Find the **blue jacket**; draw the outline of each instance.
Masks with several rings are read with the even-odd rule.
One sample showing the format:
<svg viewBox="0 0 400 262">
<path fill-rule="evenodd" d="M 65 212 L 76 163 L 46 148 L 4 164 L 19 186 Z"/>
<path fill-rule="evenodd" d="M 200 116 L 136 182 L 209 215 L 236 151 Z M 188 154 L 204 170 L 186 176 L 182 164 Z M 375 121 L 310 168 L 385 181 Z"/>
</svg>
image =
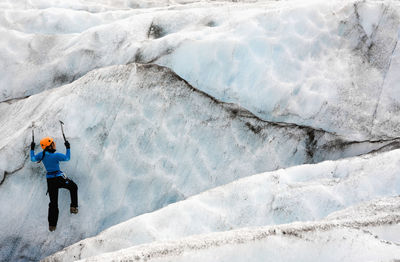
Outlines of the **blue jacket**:
<svg viewBox="0 0 400 262">
<path fill-rule="evenodd" d="M 42 161 L 47 171 L 47 175 L 46 176 L 47 178 L 51 178 L 61 176 L 64 174 L 60 171 L 59 162 L 62 161 L 69 161 L 70 159 L 70 149 L 67 149 L 66 153 L 65 155 L 61 153 L 53 153 L 46 151 L 45 156 Z M 30 152 L 32 162 L 40 161 L 41 160 L 43 155 L 43 151 L 38 153 L 36 156 L 33 149 Z"/>
</svg>

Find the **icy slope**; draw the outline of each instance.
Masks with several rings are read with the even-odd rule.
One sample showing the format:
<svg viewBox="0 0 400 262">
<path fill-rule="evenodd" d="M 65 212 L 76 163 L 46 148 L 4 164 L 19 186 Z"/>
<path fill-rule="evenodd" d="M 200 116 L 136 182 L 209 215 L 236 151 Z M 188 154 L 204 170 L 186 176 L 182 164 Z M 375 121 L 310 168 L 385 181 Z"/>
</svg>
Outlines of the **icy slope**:
<svg viewBox="0 0 400 262">
<path fill-rule="evenodd" d="M 358 217 L 352 209 L 345 211 L 352 215 L 350 220 L 323 220 L 319 222 L 299 222 L 285 225 L 236 230 L 227 232 L 209 234 L 189 237 L 174 241 L 155 242 L 130 248 L 85 259 L 80 261 L 202 261 L 331 261 L 396 261 L 400 255 L 400 240 L 398 235 L 391 241 L 387 240 L 385 235 L 375 235 L 374 231 L 393 232 L 400 231 L 399 197 L 392 199 L 383 199 L 384 207 L 379 209 L 379 214 Z M 367 206 L 367 210 L 374 212 L 376 207 L 376 201 Z M 59 261 L 49 259 L 46 261 Z"/>
<path fill-rule="evenodd" d="M 24 97 L 74 81 L 93 69 L 118 64 L 149 61 L 155 56 L 162 54 L 168 49 L 180 44 L 180 39 L 186 34 L 184 30 L 189 24 L 202 24 L 209 14 L 213 4 L 201 7 L 183 7 L 152 9 L 145 8 L 141 9 L 119 8 L 99 4 L 95 5 L 79 1 L 68 3 L 64 1 L 26 3 L 26 1 L 17 1 L 0 7 L 0 31 L 1 35 L 0 68 L 3 69 L 0 75 L 0 102 Z M 156 23 L 158 19 L 170 24 L 170 32 L 180 32 L 181 36 L 168 45 L 158 43 L 158 34 L 165 33 L 166 28 L 162 29 Z M 139 48 L 151 42 L 153 53 L 149 57 L 145 57 L 139 53 Z M 217 8 L 213 13 L 216 17 L 221 11 Z M 166 4 L 155 0 L 155 4 L 163 6 Z"/>
<path fill-rule="evenodd" d="M 306 262 L 315 261 L 335 261 L 339 262 L 346 261 L 396 261 L 400 254 L 399 244 L 385 241 L 365 231 L 359 229 L 358 224 L 347 226 L 334 226 L 322 224 L 291 225 L 287 227 L 271 227 L 222 233 L 183 239 L 179 241 L 155 243 L 131 248 L 117 252 L 104 254 L 100 256 L 79 261 L 171 261 L 177 262 L 184 261 L 231 261 L 235 262 L 248 261 L 302 261 Z M 377 220 L 368 223 L 375 223 L 385 230 L 392 230 L 391 221 Z"/>
<path fill-rule="evenodd" d="M 263 119 L 291 122 L 316 127 L 361 139 L 385 137 L 397 137 L 399 133 L 398 120 L 398 107 L 399 95 L 398 88 L 399 55 L 400 47 L 397 43 L 399 38 L 400 23 L 398 2 L 364 1 L 322 1 L 296 3 L 281 1 L 273 8 L 258 12 L 242 11 L 236 13 L 243 17 L 230 20 L 228 24 L 217 22 L 218 28 L 209 30 L 209 34 L 194 34 L 171 53 L 156 60 L 155 62 L 170 67 L 191 84 L 224 101 L 232 101 L 242 105 Z"/>
<path fill-rule="evenodd" d="M 196 3 L 185 5 L 164 6 L 165 2 L 154 2 L 158 8 L 126 9 L 132 2 L 117 2 L 105 1 L 93 6 L 93 2 L 73 2 L 69 5 L 59 1 L 51 4 L 44 1 L 40 4 L 24 6 L 19 2 L 1 7 L 4 17 L 0 22 L 1 38 L 1 50 L 0 101 L 23 97 L 73 81 L 93 69 L 110 65 L 137 62 L 145 63 L 154 62 L 171 68 L 192 85 L 223 101 L 240 104 L 265 120 L 290 122 L 320 128 L 360 140 L 398 137 L 399 94 L 397 90 L 399 63 L 399 3 L 395 1 L 330 1 L 326 4 L 319 1 L 263 1 L 250 4 L 238 3 Z"/>
<path fill-rule="evenodd" d="M 1 115 L 0 120 L 0 172 L 0 204 L 4 211 L 0 215 L 2 235 L 0 239 L 2 260 L 12 260 L 19 258 L 34 260 L 54 252 L 81 239 L 94 235 L 110 226 L 143 213 L 153 211 L 169 204 L 219 185 L 225 184 L 242 177 L 270 170 L 306 163 L 310 163 L 364 153 L 384 147 L 393 141 L 374 143 L 355 143 L 325 132 L 299 126 L 264 122 L 244 109 L 232 104 L 225 104 L 193 88 L 169 69 L 153 65 L 141 65 L 132 64 L 93 71 L 74 83 L 17 101 L 0 104 Z M 71 217 L 62 205 L 68 205 L 69 201 L 65 192 L 60 195 L 60 221 L 55 234 L 48 235 L 46 218 L 48 198 L 42 165 L 31 163 L 28 157 L 29 151 L 31 121 L 35 122 L 36 137 L 55 136 L 59 151 L 64 151 L 58 119 L 62 119 L 66 124 L 65 130 L 72 146 L 72 160 L 62 165 L 62 169 L 78 183 L 81 211 L 79 215 Z"/>
<path fill-rule="evenodd" d="M 36 260 L 84 238 L 94 235 L 115 224 L 138 215 L 155 210 L 203 191 L 249 175 L 290 166 L 352 156 L 376 150 L 381 151 L 398 147 L 399 127 L 399 93 L 397 89 L 399 77 L 399 3 L 395 1 L 278 1 L 265 1 L 252 3 L 200 2 L 183 5 L 178 4 L 192 1 L 67 1 L 19 1 L 0 2 L 0 205 L 2 209 L 0 216 L 0 260 Z M 81 212 L 78 216 L 70 216 L 62 205 L 68 205 L 68 197 L 65 192 L 60 195 L 60 221 L 56 234 L 48 234 L 46 217 L 48 200 L 42 166 L 29 162 L 30 123 L 35 120 L 37 137 L 48 135 L 56 136 L 59 151 L 64 151 L 57 120 L 67 122 L 66 131 L 72 145 L 72 161 L 61 167 L 79 184 Z M 393 193 L 382 188 L 383 196 Z M 348 190 L 357 195 L 363 192 Z M 148 64 L 136 66 L 133 62 Z"/>
<path fill-rule="evenodd" d="M 168 206 L 158 211 L 140 216 L 110 228 L 95 237 L 83 240 L 49 257 L 46 261 L 72 261 L 122 249 L 145 243 L 173 240 L 193 235 L 250 227 L 289 223 L 286 227 L 296 229 L 299 221 L 311 221 L 320 220 L 329 215 L 327 224 L 333 223 L 333 232 L 322 233 L 337 238 L 336 234 L 342 230 L 335 220 L 342 220 L 355 226 L 359 223 L 366 228 L 371 218 L 371 225 L 379 223 L 380 219 L 371 217 L 385 217 L 387 226 L 399 223 L 399 197 L 376 200 L 384 196 L 400 195 L 400 173 L 399 150 L 386 153 L 337 161 L 328 161 L 313 165 L 304 165 L 252 176 L 238 180 L 230 184 L 213 189 L 183 201 Z M 357 239 L 357 235 L 352 235 L 351 239 L 362 244 L 363 238 Z M 345 252 L 350 252 L 351 246 L 344 246 Z M 307 236 L 314 243 L 320 239 Z M 302 251 L 312 257 L 312 252 Z M 400 245 L 400 236 L 395 239 Z M 356 204 L 369 201 L 359 206 Z M 332 261 L 339 261 L 338 256 Z"/>
</svg>

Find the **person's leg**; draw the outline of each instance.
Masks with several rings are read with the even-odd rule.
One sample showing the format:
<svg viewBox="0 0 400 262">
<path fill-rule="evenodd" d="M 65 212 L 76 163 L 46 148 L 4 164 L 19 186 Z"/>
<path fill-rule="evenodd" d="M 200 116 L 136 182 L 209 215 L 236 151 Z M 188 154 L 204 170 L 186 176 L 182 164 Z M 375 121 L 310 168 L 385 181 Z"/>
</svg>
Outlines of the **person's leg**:
<svg viewBox="0 0 400 262">
<path fill-rule="evenodd" d="M 70 207 L 78 208 L 78 188 L 76 184 L 71 179 L 67 178 L 65 179 L 63 179 L 63 183 L 62 187 L 68 189 L 70 192 L 71 202 Z"/>
<path fill-rule="evenodd" d="M 57 178 L 53 178 L 51 179 L 47 179 L 48 189 L 49 196 L 50 200 L 48 212 L 48 218 L 49 226 L 52 227 L 56 227 L 57 225 L 58 217 L 59 213 L 58 206 L 58 191 Z"/>
<path fill-rule="evenodd" d="M 78 186 L 72 180 L 68 179 L 67 178 L 68 182 L 68 188 L 67 188 L 70 192 L 71 202 L 70 207 L 74 207 L 77 208 L 78 206 Z"/>
</svg>

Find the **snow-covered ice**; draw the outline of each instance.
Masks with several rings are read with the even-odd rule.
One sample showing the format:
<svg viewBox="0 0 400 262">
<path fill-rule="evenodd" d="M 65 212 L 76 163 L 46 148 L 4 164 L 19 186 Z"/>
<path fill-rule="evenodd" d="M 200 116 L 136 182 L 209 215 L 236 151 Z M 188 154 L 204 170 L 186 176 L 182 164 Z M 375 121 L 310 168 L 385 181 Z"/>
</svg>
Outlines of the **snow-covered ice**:
<svg viewBox="0 0 400 262">
<path fill-rule="evenodd" d="M 400 115 L 399 69 L 400 5 L 398 1 L 315 1 L 290 1 L 108 0 L 35 1 L 5 0 L 0 3 L 0 219 L 0 261 L 36 261 L 60 250 L 49 261 L 84 259 L 97 261 L 141 259 L 155 261 L 260 261 L 269 260 L 340 261 L 391 260 L 399 258 L 398 219 L 399 169 Z M 30 162 L 29 153 L 32 120 L 37 140 L 46 135 L 55 136 L 58 151 L 63 152 L 64 148 L 58 120 L 64 120 L 66 134 L 72 145 L 72 159 L 61 167 L 79 186 L 80 212 L 76 217 L 68 215 L 69 195 L 62 190 L 59 201 L 60 217 L 55 233 L 47 232 L 47 197 L 43 166 Z M 283 234 L 281 230 L 287 230 L 295 234 Z M 339 249 L 337 256 L 328 256 Z"/>
<path fill-rule="evenodd" d="M 90 236 L 108 227 L 137 215 L 152 211 L 216 186 L 225 184 L 241 177 L 279 168 L 360 154 L 383 148 L 391 141 L 376 143 L 354 143 L 329 133 L 298 126 L 264 122 L 245 110 L 235 105 L 222 103 L 192 87 L 167 68 L 154 65 L 131 65 L 115 66 L 93 71 L 71 84 L 44 92 L 19 101 L 1 104 L 4 117 L 0 120 L 1 132 L 10 139 L 2 140 L 3 169 L 0 199 L 5 204 L 11 199 L 20 203 L 21 209 L 15 209 L 13 205 L 7 205 L 1 215 L 1 221 L 10 221 L 0 226 L 4 236 L 2 244 L 18 236 L 18 243 L 14 245 L 5 244 L 3 251 L 7 257 L 23 254 L 29 258 L 55 251 L 82 238 Z M 34 121 L 36 135 L 56 134 L 56 143 L 62 148 L 60 127 L 57 118 L 68 124 L 65 128 L 72 146 L 72 160 L 63 165 L 66 174 L 78 183 L 81 211 L 81 217 L 67 218 L 66 210 L 62 211 L 57 233 L 49 236 L 45 230 L 40 234 L 32 234 L 32 230 L 45 223 L 46 203 L 47 199 L 42 167 L 29 161 L 27 146 L 30 142 L 31 122 L 9 121 L 17 117 Z M 60 199 L 60 203 L 69 201 L 65 193 Z M 35 247 L 35 251 L 30 250 L 26 245 Z M 13 158 L 17 148 L 19 157 Z M 22 192 L 30 192 L 28 199 Z M 55 239 L 61 241 L 49 245 Z"/>
<path fill-rule="evenodd" d="M 0 102 L 23 97 L 76 80 L 92 69 L 117 64 L 133 62 L 147 63 L 152 62 L 169 67 L 195 87 L 223 101 L 240 104 L 265 120 L 280 121 L 310 126 L 361 140 L 398 137 L 398 96 L 395 88 L 397 76 L 396 72 L 398 61 L 399 3 L 395 1 L 334 1 L 327 3 L 316 1 L 265 1 L 254 3 L 201 3 L 166 6 L 161 1 L 158 7 L 130 9 L 117 4 L 118 10 L 100 8 L 98 12 L 90 12 L 74 4 L 48 3 L 39 5 L 3 9 L 4 17 L 1 23 L 1 71 Z"/>
<path fill-rule="evenodd" d="M 399 197 L 382 199 L 365 204 L 355 208 L 374 213 L 366 216 L 358 216 L 354 214 L 354 208 L 346 209 L 340 213 L 349 215 L 344 219 L 328 219 L 317 222 L 299 222 L 277 226 L 247 228 L 217 233 L 212 233 L 183 238 L 173 241 L 157 241 L 150 244 L 139 245 L 114 252 L 110 252 L 78 261 L 186 261 L 303 261 L 396 261 L 400 254 L 399 242 L 399 236 L 392 235 L 392 241 L 388 240 L 387 232 L 394 230 L 398 232 L 400 219 L 399 206 Z M 56 255 L 43 261 L 60 261 Z M 386 232 L 385 236 L 374 233 L 378 231 Z M 80 259 L 78 255 L 70 260 Z M 102 241 L 96 243 L 102 246 Z M 378 214 L 373 212 L 378 210 Z"/>
<path fill-rule="evenodd" d="M 140 216 L 110 228 L 95 237 L 86 239 L 67 248 L 51 257 L 46 261 L 69 261 L 91 257 L 99 254 L 118 250 L 141 244 L 157 241 L 168 241 L 175 240 L 188 236 L 235 229 L 246 227 L 258 227 L 266 225 L 290 224 L 299 221 L 318 221 L 327 217 L 326 221 L 333 221 L 340 220 L 355 224 L 362 223 L 368 224 L 367 220 L 377 216 L 388 216 L 395 215 L 399 219 L 399 197 L 389 198 L 400 194 L 399 157 L 400 151 L 396 150 L 387 153 L 336 161 L 327 161 L 314 165 L 304 165 L 248 177 L 208 191 L 181 202 L 176 203 L 157 211 Z M 385 196 L 390 197 L 378 201 L 374 201 Z M 336 257 L 331 261 L 341 261 Z M 396 242 L 400 241 L 397 235 Z M 389 222 L 385 228 L 390 226 Z"/>
</svg>

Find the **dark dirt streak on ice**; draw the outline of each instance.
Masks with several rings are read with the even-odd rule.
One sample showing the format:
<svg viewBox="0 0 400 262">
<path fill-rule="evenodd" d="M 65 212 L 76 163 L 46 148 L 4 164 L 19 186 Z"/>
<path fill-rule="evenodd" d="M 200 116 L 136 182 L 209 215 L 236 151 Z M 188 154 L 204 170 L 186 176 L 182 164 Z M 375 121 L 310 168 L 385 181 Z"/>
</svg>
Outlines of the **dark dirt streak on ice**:
<svg viewBox="0 0 400 262">
<path fill-rule="evenodd" d="M 23 169 L 24 169 L 25 165 L 26 162 L 29 157 L 28 154 L 25 158 L 25 159 L 22 164 L 22 165 L 11 171 L 9 171 L 5 170 L 3 173 L 3 178 L 0 182 L 0 186 L 5 182 L 6 178 L 10 175 L 12 175 Z"/>
<path fill-rule="evenodd" d="M 383 91 L 387 76 L 387 74 L 390 69 L 392 61 L 393 56 L 398 44 L 398 36 L 391 50 L 390 54 L 385 60 L 387 59 L 387 61 L 378 61 L 382 59 L 373 59 L 377 56 L 373 52 L 373 48 L 375 47 L 376 35 L 379 31 L 377 30 L 381 27 L 382 22 L 386 17 L 390 17 L 392 15 L 398 15 L 396 14 L 390 14 L 389 11 L 390 11 L 388 6 L 384 6 L 384 8 L 380 17 L 377 25 L 375 25 L 374 29 L 369 38 L 366 33 L 361 24 L 361 20 L 359 12 L 359 5 L 366 2 L 358 2 L 354 4 L 354 12 L 356 17 L 357 23 L 357 28 L 363 35 L 356 49 L 363 54 L 363 44 L 364 46 L 369 39 L 371 42 L 368 46 L 365 55 L 365 57 L 368 63 L 377 68 L 383 74 L 381 83 L 379 87 L 379 93 L 375 107 L 372 116 L 369 133 L 371 136 L 375 125 L 376 116 L 378 109 L 382 96 Z"/>
<path fill-rule="evenodd" d="M 17 98 L 13 98 L 6 100 L 0 101 L 0 103 L 3 103 L 12 104 L 19 101 L 29 98 L 32 95 L 28 95 L 23 97 Z"/>
<path fill-rule="evenodd" d="M 371 134 L 375 125 L 375 121 L 377 113 L 378 108 L 380 103 L 383 91 L 383 89 L 385 85 L 388 71 L 390 70 L 391 65 L 393 56 L 398 44 L 398 40 L 397 40 L 394 46 L 387 66 L 384 72 L 384 74 L 382 82 L 380 89 L 380 94 L 379 92 L 378 100 L 375 107 L 372 119 L 372 125 L 370 130 L 370 134 Z"/>
<path fill-rule="evenodd" d="M 249 129 L 249 130 L 256 134 L 260 133 L 262 129 L 262 125 L 266 124 L 277 127 L 298 128 L 305 131 L 308 137 L 309 145 L 307 149 L 309 154 L 312 155 L 312 151 L 315 149 L 316 139 L 316 133 L 324 133 L 340 137 L 337 133 L 311 127 L 312 126 L 300 125 L 295 123 L 279 122 L 273 122 L 259 118 L 250 111 L 236 104 L 223 102 L 205 92 L 194 87 L 186 80 L 177 74 L 170 68 L 155 64 L 147 63 L 145 64 L 138 64 L 138 69 L 142 68 L 146 69 L 157 68 L 158 71 L 166 70 L 171 76 L 179 81 L 183 81 L 190 90 L 210 99 L 214 104 L 230 112 L 231 117 L 234 119 L 238 118 L 251 119 L 255 120 L 259 127 L 249 122 L 244 123 Z M 382 143 L 386 142 L 399 143 L 400 141 L 400 137 L 390 137 L 392 138 L 369 140 L 351 141 L 337 140 L 335 144 L 331 144 L 331 146 L 342 147 L 349 145 L 367 143 Z M 395 148 L 400 148 L 400 143 L 399 145 Z"/>
<path fill-rule="evenodd" d="M 377 103 L 374 110 L 371 131 L 371 133 L 373 129 L 375 124 L 375 120 L 377 112 L 380 102 L 383 91 L 384 86 L 386 81 L 388 70 L 389 72 L 392 62 L 392 60 L 394 53 L 396 50 L 398 43 L 398 38 L 400 34 L 399 32 L 398 35 L 398 36 L 391 52 L 391 55 L 389 56 L 389 60 L 384 68 L 383 77 L 382 83 L 380 88 L 380 92 Z M 373 34 L 375 34 L 375 33 L 379 27 L 380 24 L 383 17 L 387 11 L 388 9 L 388 7 L 386 6 L 378 25 L 375 30 Z"/>
<path fill-rule="evenodd" d="M 129 261 L 129 259 L 133 259 L 136 261 L 146 261 L 163 257 L 182 255 L 184 252 L 194 250 L 205 250 L 214 247 L 218 247 L 231 244 L 243 244 L 263 240 L 273 236 L 281 236 L 290 237 L 307 240 L 303 234 L 310 232 L 325 232 L 337 228 L 345 228 L 358 230 L 365 234 L 369 234 L 369 232 L 365 232 L 360 228 L 374 226 L 390 225 L 400 223 L 400 215 L 396 214 L 394 215 L 388 215 L 368 221 L 351 221 L 347 220 L 341 221 L 323 222 L 319 222 L 312 224 L 306 224 L 298 228 L 290 226 L 290 224 L 278 226 L 268 227 L 260 231 L 247 230 L 237 230 L 231 232 L 233 233 L 224 239 L 212 238 L 206 236 L 199 239 L 198 243 L 194 242 L 185 242 L 181 240 L 167 242 L 170 245 L 163 245 L 161 244 L 152 248 L 142 250 L 134 251 L 123 259 L 123 261 Z M 399 244 L 383 240 L 380 240 L 383 244 L 400 246 Z M 140 245 L 137 247 L 148 245 L 146 244 Z M 245 234 L 239 234 L 241 231 Z M 48 262 L 53 260 L 44 260 Z M 239 232 L 235 235 L 235 231 Z"/>
</svg>

